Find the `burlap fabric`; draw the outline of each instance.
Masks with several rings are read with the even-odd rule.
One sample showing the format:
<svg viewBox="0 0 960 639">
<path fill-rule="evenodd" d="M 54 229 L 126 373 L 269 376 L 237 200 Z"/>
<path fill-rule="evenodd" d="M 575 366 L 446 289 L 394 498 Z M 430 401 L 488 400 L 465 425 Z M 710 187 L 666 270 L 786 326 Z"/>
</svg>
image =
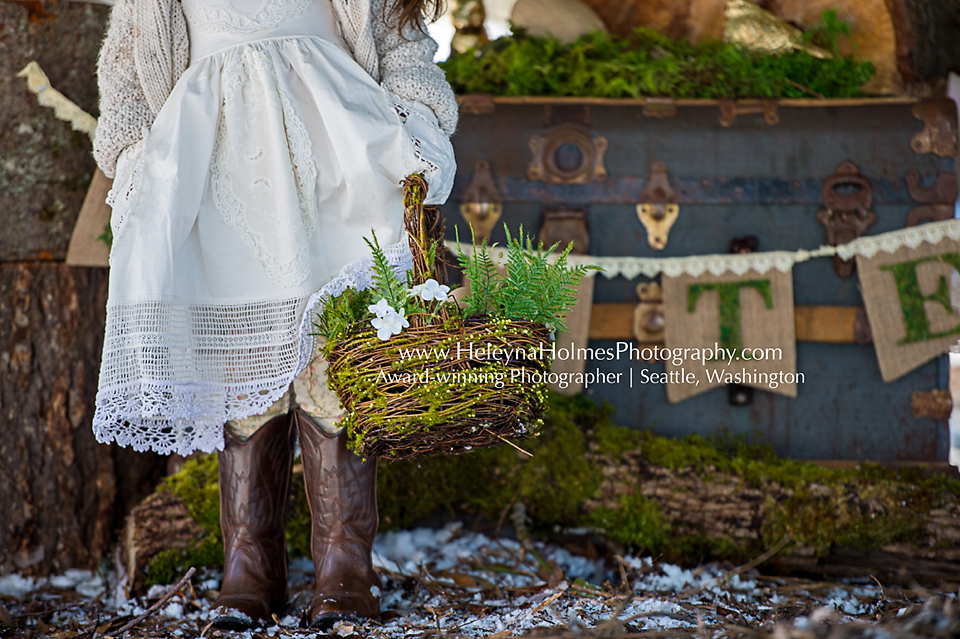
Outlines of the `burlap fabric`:
<svg viewBox="0 0 960 639">
<path fill-rule="evenodd" d="M 588 345 L 594 285 L 595 277 L 585 277 L 580 283 L 577 294 L 577 302 L 564 319 L 567 329 L 565 333 L 557 335 L 556 344 L 566 346 L 573 344 L 573 351 L 577 352 Z M 552 362 L 551 371 L 562 374 L 562 379 L 579 379 L 576 375 L 585 371 L 586 361 L 582 359 L 573 357 L 565 359 L 557 359 Z M 584 384 L 580 383 L 571 383 L 564 388 L 559 383 L 550 383 L 549 387 L 555 392 L 566 395 L 574 395 L 582 391 Z"/>
<path fill-rule="evenodd" d="M 717 276 L 707 273 L 697 277 L 686 275 L 662 278 L 665 327 L 665 345 L 675 355 L 665 363 L 668 376 L 667 395 L 670 402 L 675 403 L 728 383 L 740 383 L 791 397 L 797 394 L 792 274 L 772 269 L 763 275 L 751 269 L 741 276 L 730 272 Z M 709 349 L 715 360 L 703 362 L 704 351 Z M 677 349 L 695 349 L 679 355 Z M 720 355 L 718 348 L 727 351 Z"/>
<path fill-rule="evenodd" d="M 889 383 L 926 362 L 948 351 L 960 337 L 960 243 L 945 236 L 937 245 L 923 242 L 916 248 L 903 246 L 893 253 L 877 252 L 872 258 L 857 255 L 857 266 L 865 305 L 883 380 Z"/>
</svg>

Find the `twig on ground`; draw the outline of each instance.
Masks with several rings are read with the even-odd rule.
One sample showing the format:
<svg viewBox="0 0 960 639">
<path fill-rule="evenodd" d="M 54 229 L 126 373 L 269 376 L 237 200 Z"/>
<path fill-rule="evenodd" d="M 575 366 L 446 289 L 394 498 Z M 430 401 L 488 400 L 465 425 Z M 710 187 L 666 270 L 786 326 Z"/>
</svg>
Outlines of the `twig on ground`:
<svg viewBox="0 0 960 639">
<path fill-rule="evenodd" d="M 14 623 L 13 619 L 10 614 L 4 606 L 2 602 L 0 602 L 0 625 L 10 627 L 14 627 Z"/>
<path fill-rule="evenodd" d="M 281 621 L 276 613 L 272 613 L 271 617 L 274 622 L 279 629 L 280 634 L 287 636 L 292 636 L 295 634 L 288 630 L 282 625 Z"/>
<path fill-rule="evenodd" d="M 152 605 L 144 612 L 119 629 L 116 634 L 122 635 L 129 631 L 148 617 L 161 607 L 182 589 L 196 571 L 195 567 L 191 567 L 175 586 L 169 590 L 156 602 Z"/>
<path fill-rule="evenodd" d="M 696 613 L 697 629 L 697 637 L 700 639 L 707 639 L 709 636 L 707 630 L 701 611 L 697 609 Z"/>
<path fill-rule="evenodd" d="M 206 626 L 204 626 L 200 634 L 200 639 L 204 638 L 208 630 L 209 630 L 213 627 L 214 623 L 214 621 L 210 621 Z"/>
<path fill-rule="evenodd" d="M 709 580 L 699 586 L 681 592 L 676 595 L 676 598 L 686 597 L 699 592 L 713 585 L 727 580 L 742 573 L 752 569 L 774 556 L 788 543 L 792 540 L 792 535 L 788 533 L 775 545 L 769 550 L 747 563 L 716 578 Z"/>
<path fill-rule="evenodd" d="M 619 588 L 626 593 L 629 593 L 633 591 L 633 584 L 630 583 L 626 570 L 625 561 L 621 555 L 614 555 L 614 559 L 616 560 L 621 578 L 621 583 Z"/>
<path fill-rule="evenodd" d="M 557 592 L 550 596 L 526 613 L 527 614 L 520 618 L 528 618 L 532 617 L 539 612 L 544 609 L 558 599 L 565 593 L 569 586 L 566 582 L 561 582 L 558 587 L 558 592 Z"/>
</svg>

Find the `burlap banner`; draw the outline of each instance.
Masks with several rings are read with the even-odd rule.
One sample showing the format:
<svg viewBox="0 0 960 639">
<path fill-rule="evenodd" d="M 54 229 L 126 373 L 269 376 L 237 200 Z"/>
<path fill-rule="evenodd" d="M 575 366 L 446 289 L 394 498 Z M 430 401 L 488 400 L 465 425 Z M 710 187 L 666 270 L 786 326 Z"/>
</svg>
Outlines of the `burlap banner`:
<svg viewBox="0 0 960 639">
<path fill-rule="evenodd" d="M 864 302 L 872 330 L 875 348 L 884 381 L 892 381 L 949 350 L 960 339 L 960 241 L 945 236 L 935 243 L 924 242 L 915 247 L 901 246 L 894 252 L 878 252 L 871 257 L 857 255 L 857 264 Z"/>
<path fill-rule="evenodd" d="M 792 397 L 797 395 L 797 384 L 792 273 L 771 269 L 764 274 L 751 270 L 740 275 L 729 273 L 718 275 L 706 273 L 696 277 L 687 274 L 662 278 L 665 327 L 665 345 L 673 355 L 667 363 L 667 395 L 670 402 L 675 403 L 725 384 L 738 383 Z"/>
</svg>

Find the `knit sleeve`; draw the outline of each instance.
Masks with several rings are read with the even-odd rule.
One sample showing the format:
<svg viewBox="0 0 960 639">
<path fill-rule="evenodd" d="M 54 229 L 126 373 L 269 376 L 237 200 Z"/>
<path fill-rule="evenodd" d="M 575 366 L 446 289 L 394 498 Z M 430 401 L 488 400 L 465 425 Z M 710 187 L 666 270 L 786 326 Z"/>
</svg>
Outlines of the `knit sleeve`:
<svg viewBox="0 0 960 639">
<path fill-rule="evenodd" d="M 152 125 L 154 117 L 149 107 L 137 73 L 134 58 L 134 25 L 133 0 L 119 0 L 112 10 L 107 35 L 98 58 L 98 80 L 100 95 L 100 114 L 93 147 L 95 160 L 106 176 L 115 177 L 117 159 L 122 150 L 143 138 L 142 130 Z"/>
<path fill-rule="evenodd" d="M 436 116 L 443 131 L 449 136 L 455 131 L 458 119 L 458 108 L 455 96 L 443 72 L 432 60 L 439 46 L 426 32 L 413 25 L 408 25 L 401 36 L 395 25 L 396 19 L 388 19 L 390 3 L 384 8 L 384 0 L 373 0 L 371 7 L 374 37 L 378 55 L 381 81 L 387 89 L 406 99 L 422 103 L 430 108 Z"/>
</svg>

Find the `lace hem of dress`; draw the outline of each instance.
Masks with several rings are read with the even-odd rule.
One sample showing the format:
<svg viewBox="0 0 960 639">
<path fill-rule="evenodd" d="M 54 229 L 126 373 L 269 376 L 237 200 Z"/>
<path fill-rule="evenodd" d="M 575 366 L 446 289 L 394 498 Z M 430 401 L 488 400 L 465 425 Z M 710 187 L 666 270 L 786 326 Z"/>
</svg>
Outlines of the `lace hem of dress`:
<svg viewBox="0 0 960 639">
<path fill-rule="evenodd" d="M 362 290 L 373 285 L 372 259 L 369 255 L 344 267 L 335 278 L 310 297 L 237 305 L 189 305 L 163 300 L 139 302 L 108 307 L 105 343 L 92 429 L 100 443 L 114 442 L 140 451 L 153 450 L 161 454 L 203 452 L 223 449 L 223 423 L 264 412 L 286 392 L 292 380 L 315 358 L 317 343 L 313 323 L 315 315 L 326 299 L 350 288 Z M 388 260 L 401 277 L 413 266 L 405 233 L 399 242 L 384 248 Z"/>
</svg>

